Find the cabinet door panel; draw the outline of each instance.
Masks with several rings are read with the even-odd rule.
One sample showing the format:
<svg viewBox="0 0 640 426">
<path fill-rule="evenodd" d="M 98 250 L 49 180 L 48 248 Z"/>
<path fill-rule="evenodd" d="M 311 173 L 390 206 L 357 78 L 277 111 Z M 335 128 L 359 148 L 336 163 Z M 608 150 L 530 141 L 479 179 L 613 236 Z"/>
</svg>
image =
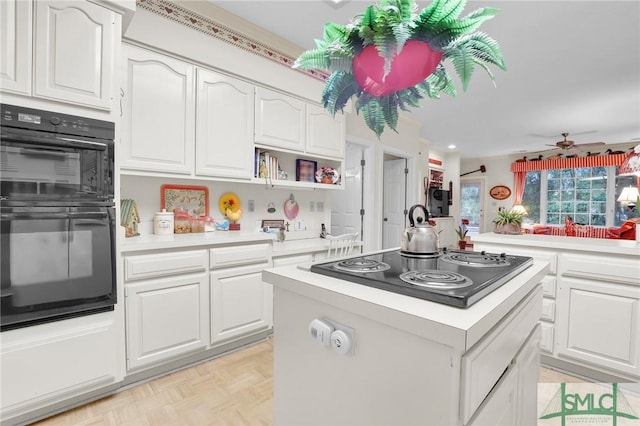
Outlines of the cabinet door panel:
<svg viewBox="0 0 640 426">
<path fill-rule="evenodd" d="M 111 100 L 111 80 L 114 69 L 114 34 L 117 18 L 114 12 L 89 2 L 65 1 L 37 1 L 36 5 L 35 70 L 34 96 L 68 101 L 110 110 Z"/>
<path fill-rule="evenodd" d="M 190 64 L 159 54 L 130 46 L 123 46 L 125 54 L 125 77 L 123 109 L 123 148 L 121 168 L 185 174 L 191 174 L 193 166 L 193 153 L 195 126 L 195 104 L 193 83 L 194 67 Z"/>
<path fill-rule="evenodd" d="M 212 344 L 243 336 L 259 330 L 267 329 L 272 326 L 272 287 L 262 281 L 262 270 L 270 265 L 261 264 L 250 266 L 217 270 L 211 273 L 211 340 Z"/>
<path fill-rule="evenodd" d="M 253 144 L 254 126 L 254 86 L 240 80 L 206 70 L 198 69 L 197 96 L 196 171 L 198 175 L 251 179 L 252 175 Z"/>
<path fill-rule="evenodd" d="M 558 316 L 556 323 L 558 331 L 558 354 L 590 363 L 605 369 L 640 376 L 640 294 L 637 287 L 620 285 L 604 282 L 580 280 L 562 277 L 560 283 L 558 303 L 566 309 L 566 315 Z"/>
<path fill-rule="evenodd" d="M 0 40 L 2 40 L 0 47 L 0 81 L 2 90 L 26 94 L 30 93 L 31 72 L 32 32 L 31 16 L 32 12 L 32 2 L 19 0 L 2 0 L 0 4 Z"/>
<path fill-rule="evenodd" d="M 191 277 L 149 281 L 138 284 L 125 285 L 127 325 L 128 368 L 132 369 L 206 347 L 208 340 L 208 286 L 206 274 Z"/>
<path fill-rule="evenodd" d="M 304 151 L 305 129 L 305 103 L 298 99 L 260 87 L 256 87 L 255 112 L 255 142 L 298 151 Z"/>
<path fill-rule="evenodd" d="M 553 353 L 554 347 L 554 324 L 542 321 L 540 322 L 541 330 L 541 337 L 540 346 L 541 350 L 549 353 Z"/>
<path fill-rule="evenodd" d="M 335 157 L 344 157 L 345 153 L 345 131 L 344 116 L 339 111 L 333 118 L 324 108 L 315 105 L 307 104 L 306 107 L 306 153 Z"/>
</svg>

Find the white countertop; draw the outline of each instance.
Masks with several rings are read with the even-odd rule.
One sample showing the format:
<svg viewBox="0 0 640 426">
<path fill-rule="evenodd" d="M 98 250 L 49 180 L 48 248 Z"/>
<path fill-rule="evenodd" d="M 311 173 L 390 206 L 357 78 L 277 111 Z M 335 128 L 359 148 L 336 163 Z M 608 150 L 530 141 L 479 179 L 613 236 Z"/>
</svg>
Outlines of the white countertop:
<svg viewBox="0 0 640 426">
<path fill-rule="evenodd" d="M 636 256 L 640 256 L 640 243 L 633 240 L 626 240 L 591 238 L 559 236 L 532 234 L 511 235 L 501 234 L 491 232 L 478 235 L 472 237 L 473 242 L 484 243 L 517 245 L 542 248 L 573 250 L 584 252 L 601 252 L 621 255 Z"/>
<path fill-rule="evenodd" d="M 324 251 L 328 249 L 329 242 L 322 238 L 309 238 L 293 240 L 286 240 L 282 242 L 275 240 L 274 234 L 251 231 L 217 231 L 213 232 L 163 235 L 148 234 L 131 237 L 123 237 L 119 239 L 119 249 L 123 253 L 150 250 L 163 249 L 186 248 L 192 247 L 196 248 L 204 246 L 240 244 L 252 242 L 273 241 L 272 252 L 273 257 Z"/>
<path fill-rule="evenodd" d="M 381 321 L 417 335 L 448 345 L 464 352 L 479 340 L 542 280 L 549 268 L 548 262 L 534 262 L 534 264 L 512 279 L 468 308 L 463 309 L 390 292 L 315 273 L 293 266 L 285 266 L 263 270 L 263 280 L 279 288 L 321 301 L 351 312 L 357 312 L 376 321 Z"/>
</svg>

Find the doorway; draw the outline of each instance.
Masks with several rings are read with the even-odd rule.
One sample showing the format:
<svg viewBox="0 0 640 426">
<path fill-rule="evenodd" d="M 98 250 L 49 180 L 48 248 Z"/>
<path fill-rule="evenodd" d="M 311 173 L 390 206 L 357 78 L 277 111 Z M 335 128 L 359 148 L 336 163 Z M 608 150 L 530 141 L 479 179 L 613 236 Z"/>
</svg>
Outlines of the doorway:
<svg viewBox="0 0 640 426">
<path fill-rule="evenodd" d="M 402 232 L 406 226 L 407 204 L 407 177 L 408 173 L 407 160 L 408 159 L 385 153 L 383 163 L 383 211 L 382 234 L 382 249 L 400 247 Z"/>
<path fill-rule="evenodd" d="M 468 179 L 462 178 L 460 184 L 460 219 L 469 219 L 468 232 L 468 236 L 477 235 L 484 232 L 484 192 L 485 180 L 482 178 L 470 178 Z"/>
<path fill-rule="evenodd" d="M 345 187 L 345 191 L 331 191 L 331 226 L 330 233 L 333 235 L 339 235 L 349 233 L 358 233 L 361 241 L 363 238 L 364 225 L 363 220 L 364 208 L 363 204 L 364 184 L 364 164 L 365 148 L 359 145 L 347 143 L 345 150 L 345 165 L 343 174 L 343 178 Z"/>
</svg>

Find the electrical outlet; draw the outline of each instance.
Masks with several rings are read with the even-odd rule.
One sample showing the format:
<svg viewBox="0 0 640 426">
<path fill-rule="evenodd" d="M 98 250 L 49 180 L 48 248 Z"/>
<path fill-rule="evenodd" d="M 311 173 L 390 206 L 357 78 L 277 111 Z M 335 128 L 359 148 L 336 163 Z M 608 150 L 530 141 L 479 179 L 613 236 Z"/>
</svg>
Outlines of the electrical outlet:
<svg viewBox="0 0 640 426">
<path fill-rule="evenodd" d="M 255 204 L 254 200 L 248 200 L 248 211 L 250 212 L 254 212 L 255 208 Z"/>
<path fill-rule="evenodd" d="M 323 212 L 323 207 L 324 209 L 323 202 L 319 201 L 318 201 L 316 203 L 317 212 Z"/>
<path fill-rule="evenodd" d="M 310 201 L 309 206 L 309 208 L 310 212 L 314 212 L 315 210 L 315 203 L 314 201 Z"/>
</svg>

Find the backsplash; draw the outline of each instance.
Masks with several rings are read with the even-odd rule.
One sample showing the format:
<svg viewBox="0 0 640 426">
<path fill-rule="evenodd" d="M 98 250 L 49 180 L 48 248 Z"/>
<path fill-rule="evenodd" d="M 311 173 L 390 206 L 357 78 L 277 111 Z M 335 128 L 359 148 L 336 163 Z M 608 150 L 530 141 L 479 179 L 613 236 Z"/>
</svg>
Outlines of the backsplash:
<svg viewBox="0 0 640 426">
<path fill-rule="evenodd" d="M 161 185 L 166 184 L 206 186 L 209 190 L 209 215 L 217 221 L 226 219 L 218 206 L 220 196 L 228 192 L 234 192 L 240 200 L 243 212 L 240 222 L 242 231 L 259 231 L 262 220 L 275 220 L 282 219 L 289 224 L 288 240 L 319 237 L 322 223 L 330 230 L 331 207 L 330 191 L 291 189 L 244 183 L 134 176 L 121 175 L 120 199 L 133 199 L 136 203 L 140 217 L 139 232 L 144 235 L 153 233 L 153 216 L 161 207 Z M 286 219 L 284 208 L 285 202 L 290 198 L 292 193 L 299 206 L 298 216 L 293 220 Z M 249 211 L 251 199 L 254 205 L 254 212 Z M 270 213 L 271 202 L 276 212 Z M 219 232 L 234 232 L 232 231 L 215 231 Z"/>
</svg>

